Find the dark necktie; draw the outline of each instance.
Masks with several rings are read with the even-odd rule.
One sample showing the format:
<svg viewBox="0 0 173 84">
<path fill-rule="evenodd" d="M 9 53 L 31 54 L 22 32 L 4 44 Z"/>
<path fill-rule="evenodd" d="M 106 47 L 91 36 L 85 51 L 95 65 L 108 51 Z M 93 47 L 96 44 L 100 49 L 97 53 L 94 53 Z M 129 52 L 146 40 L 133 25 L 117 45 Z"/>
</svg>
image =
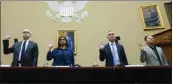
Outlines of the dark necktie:
<svg viewBox="0 0 173 84">
<path fill-rule="evenodd" d="M 21 54 L 21 59 L 25 54 L 26 41 L 24 41 Z"/>
<path fill-rule="evenodd" d="M 156 46 L 150 46 L 150 47 L 153 51 L 157 57 L 159 62 L 162 67 L 163 65 L 161 59 L 159 56 L 158 52 L 156 48 Z"/>
</svg>

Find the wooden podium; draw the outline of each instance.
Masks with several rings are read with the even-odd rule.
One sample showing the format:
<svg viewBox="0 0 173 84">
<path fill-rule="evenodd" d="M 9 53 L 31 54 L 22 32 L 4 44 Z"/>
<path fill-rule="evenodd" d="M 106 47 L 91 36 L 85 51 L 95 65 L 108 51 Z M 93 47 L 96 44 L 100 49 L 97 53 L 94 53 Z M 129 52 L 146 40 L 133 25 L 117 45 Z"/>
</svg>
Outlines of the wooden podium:
<svg viewBox="0 0 173 84">
<path fill-rule="evenodd" d="M 172 65 L 172 29 L 168 29 L 166 30 L 161 32 L 153 35 L 155 39 L 155 44 L 161 47 L 162 48 L 167 60 L 168 60 L 168 64 L 171 65 Z"/>
<path fill-rule="evenodd" d="M 171 79 L 172 66 L 158 67 L 152 67 L 146 66 L 148 67 L 76 67 L 70 68 L 66 67 L 57 68 L 59 67 L 0 67 L 0 82 L 1 84 L 8 83 L 33 83 L 58 83 L 78 83 L 76 84 L 85 83 L 103 83 L 107 84 L 110 83 L 141 83 L 171 83 L 172 77 Z"/>
</svg>

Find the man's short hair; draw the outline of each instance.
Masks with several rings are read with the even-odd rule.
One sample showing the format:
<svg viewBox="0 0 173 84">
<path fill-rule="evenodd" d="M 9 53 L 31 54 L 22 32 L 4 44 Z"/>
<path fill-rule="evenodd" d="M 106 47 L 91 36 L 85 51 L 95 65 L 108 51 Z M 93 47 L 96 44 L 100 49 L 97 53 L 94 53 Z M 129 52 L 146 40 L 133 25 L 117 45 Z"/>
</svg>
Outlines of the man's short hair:
<svg viewBox="0 0 173 84">
<path fill-rule="evenodd" d="M 148 36 L 145 36 L 144 39 L 144 41 L 146 41 Z"/>
<path fill-rule="evenodd" d="M 148 35 L 144 37 L 144 41 L 147 41 L 147 37 L 149 36 L 153 36 L 152 35 Z"/>
</svg>

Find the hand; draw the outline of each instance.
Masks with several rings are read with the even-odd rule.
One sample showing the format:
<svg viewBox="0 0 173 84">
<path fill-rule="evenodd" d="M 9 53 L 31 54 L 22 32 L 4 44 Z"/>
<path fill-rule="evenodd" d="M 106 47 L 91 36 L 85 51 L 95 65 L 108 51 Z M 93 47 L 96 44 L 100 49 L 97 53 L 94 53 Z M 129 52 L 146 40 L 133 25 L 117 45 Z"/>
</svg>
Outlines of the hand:
<svg viewBox="0 0 173 84">
<path fill-rule="evenodd" d="M 53 44 L 49 44 L 49 50 L 50 52 L 53 46 Z"/>
<path fill-rule="evenodd" d="M 143 51 L 144 51 L 144 47 L 140 44 L 139 45 L 140 49 Z"/>
<path fill-rule="evenodd" d="M 10 33 L 8 32 L 6 35 L 5 40 L 9 40 L 11 37 Z"/>
<path fill-rule="evenodd" d="M 98 67 L 99 65 L 95 62 L 94 64 L 93 62 L 93 67 Z"/>
<path fill-rule="evenodd" d="M 48 63 L 46 63 L 42 66 L 44 67 L 48 67 Z"/>
<path fill-rule="evenodd" d="M 105 46 L 105 44 L 101 43 L 100 48 L 101 49 L 103 49 Z"/>
</svg>

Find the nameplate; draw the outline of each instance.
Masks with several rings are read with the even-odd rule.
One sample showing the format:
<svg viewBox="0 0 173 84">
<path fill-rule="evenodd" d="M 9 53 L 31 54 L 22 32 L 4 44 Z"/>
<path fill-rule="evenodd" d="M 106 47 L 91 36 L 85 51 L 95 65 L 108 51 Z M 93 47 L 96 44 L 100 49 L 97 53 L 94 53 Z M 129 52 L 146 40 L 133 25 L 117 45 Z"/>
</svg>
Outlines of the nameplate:
<svg viewBox="0 0 173 84">
<path fill-rule="evenodd" d="M 71 67 L 69 66 L 51 66 L 54 67 Z"/>
<path fill-rule="evenodd" d="M 125 67 L 144 67 L 144 65 L 125 65 Z"/>
<path fill-rule="evenodd" d="M 10 65 L 0 65 L 2 67 L 10 67 Z"/>
</svg>

